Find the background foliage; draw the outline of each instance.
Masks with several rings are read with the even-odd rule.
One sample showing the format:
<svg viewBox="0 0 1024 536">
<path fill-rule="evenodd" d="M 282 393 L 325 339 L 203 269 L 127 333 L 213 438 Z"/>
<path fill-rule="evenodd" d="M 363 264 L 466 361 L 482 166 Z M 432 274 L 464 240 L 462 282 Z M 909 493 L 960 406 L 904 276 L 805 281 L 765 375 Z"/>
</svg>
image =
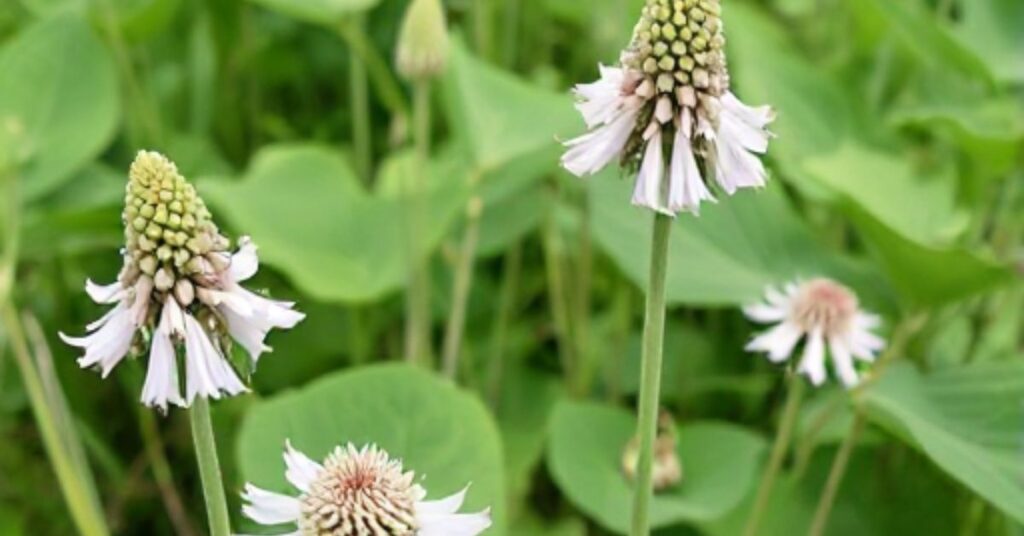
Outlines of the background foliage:
<svg viewBox="0 0 1024 536">
<path fill-rule="evenodd" d="M 253 378 L 255 394 L 215 405 L 215 419 L 232 498 L 247 479 L 268 487 L 282 486 L 279 451 L 286 436 L 317 457 L 341 441 L 378 441 L 424 473 L 438 496 L 472 480 L 471 507 L 494 506 L 497 536 L 621 534 L 628 525 L 628 489 L 617 459 L 632 430 L 650 216 L 628 206 L 629 181 L 609 172 L 582 183 L 559 172 L 557 141 L 582 131 L 567 88 L 595 77 L 597 62 L 613 62 L 630 35 L 640 0 L 452 0 L 446 3 L 454 39 L 448 69 L 432 96 L 435 125 L 427 191 L 410 186 L 416 163 L 409 149 L 409 93 L 391 71 L 394 43 L 406 0 L 10 0 L 0 3 L 0 167 L 14 172 L 21 244 L 14 300 L 42 326 L 36 348 L 53 347 L 46 369 L 62 384 L 97 478 L 109 522 L 117 534 L 199 534 L 205 525 L 186 421 L 179 411 L 153 421 L 138 409 L 141 369 L 129 363 L 108 381 L 78 369 L 56 332 L 75 332 L 98 312 L 80 289 L 86 277 L 110 280 L 117 274 L 122 190 L 129 161 L 142 146 L 166 152 L 193 181 L 229 231 L 253 235 L 265 264 L 257 283 L 276 297 L 298 300 L 309 320 L 270 339 L 276 349 Z M 665 397 L 679 424 L 685 483 L 657 499 L 653 520 L 663 535 L 737 535 L 746 515 L 783 394 L 782 372 L 741 350 L 752 329 L 734 306 L 758 297 L 764 285 L 822 274 L 844 281 L 886 319 L 886 334 L 903 338 L 895 363 L 862 395 L 869 427 L 838 500 L 828 534 L 1017 535 L 1024 533 L 1024 30 L 1024 3 L 1014 0 L 723 0 L 734 89 L 745 101 L 777 107 L 771 187 L 708 207 L 700 219 L 680 218 L 671 244 Z M 0 534 L 72 533 L 15 367 L 0 344 Z M 430 262 L 434 333 L 439 341 L 451 306 L 453 273 L 469 200 L 478 195 L 484 203 L 458 387 L 398 363 L 402 352 L 403 294 L 414 259 Z M 773 500 L 764 533 L 791 534 L 805 531 L 833 455 L 851 420 L 848 397 L 831 386 L 815 393 L 802 411 L 797 452 Z M 353 155 L 353 86 L 347 75 L 355 52 L 368 64 L 373 162 L 364 170 Z M 430 210 L 414 248 L 407 243 L 409 197 L 425 196 Z M 171 471 L 161 471 L 153 446 L 166 453 Z"/>
</svg>

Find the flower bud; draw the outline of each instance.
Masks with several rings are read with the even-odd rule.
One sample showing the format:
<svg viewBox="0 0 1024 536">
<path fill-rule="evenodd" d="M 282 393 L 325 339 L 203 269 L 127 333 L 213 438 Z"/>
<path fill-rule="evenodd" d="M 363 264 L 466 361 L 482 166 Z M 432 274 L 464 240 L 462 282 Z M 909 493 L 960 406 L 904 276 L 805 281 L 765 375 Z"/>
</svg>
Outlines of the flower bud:
<svg viewBox="0 0 1024 536">
<path fill-rule="evenodd" d="M 397 70 L 404 77 L 408 79 L 430 78 L 436 76 L 444 71 L 447 61 L 449 42 L 444 8 L 439 0 L 412 0 L 406 12 L 400 32 L 397 48 Z"/>
</svg>

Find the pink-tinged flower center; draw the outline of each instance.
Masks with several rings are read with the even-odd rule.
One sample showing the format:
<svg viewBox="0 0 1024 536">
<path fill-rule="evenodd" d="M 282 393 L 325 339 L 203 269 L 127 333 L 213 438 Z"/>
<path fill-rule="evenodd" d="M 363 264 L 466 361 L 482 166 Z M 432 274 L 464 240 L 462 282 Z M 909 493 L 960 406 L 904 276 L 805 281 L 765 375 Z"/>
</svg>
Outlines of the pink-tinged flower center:
<svg viewBox="0 0 1024 536">
<path fill-rule="evenodd" d="M 858 301 L 856 297 L 849 289 L 835 282 L 825 279 L 815 279 L 802 285 L 792 304 L 791 318 L 806 331 L 820 330 L 824 335 L 829 336 L 840 334 L 848 330 L 858 309 Z"/>
<path fill-rule="evenodd" d="M 337 449 L 325 462 L 323 471 L 301 498 L 301 515 L 299 526 L 301 533 L 308 536 L 351 536 L 360 535 L 385 536 L 409 536 L 415 534 L 419 526 L 415 516 L 415 503 L 422 491 L 413 482 L 413 472 L 403 472 L 401 463 L 376 448 L 357 450 L 351 446 L 346 449 Z"/>
</svg>

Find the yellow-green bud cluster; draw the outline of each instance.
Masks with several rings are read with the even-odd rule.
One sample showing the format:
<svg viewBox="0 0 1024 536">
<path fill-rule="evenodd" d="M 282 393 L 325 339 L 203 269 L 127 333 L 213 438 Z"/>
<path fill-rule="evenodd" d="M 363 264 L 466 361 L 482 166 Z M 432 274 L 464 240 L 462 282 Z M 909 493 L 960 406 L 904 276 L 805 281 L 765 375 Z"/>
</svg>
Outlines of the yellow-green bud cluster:
<svg viewBox="0 0 1024 536">
<path fill-rule="evenodd" d="M 720 0 L 647 0 L 641 18 L 634 31 L 633 41 L 625 59 L 626 65 L 642 72 L 653 80 L 656 90 L 663 94 L 678 95 L 680 88 L 693 87 L 697 92 L 719 98 L 728 88 L 729 83 L 724 52 L 725 41 L 720 14 Z M 676 102 L 680 106 L 695 106 L 691 103 Z"/>
<path fill-rule="evenodd" d="M 190 305 L 197 295 L 192 279 L 208 274 L 224 261 L 224 253 L 231 244 L 219 232 L 207 208 L 193 186 L 187 182 L 170 160 L 157 152 L 141 151 L 131 166 L 126 191 L 123 215 L 126 243 L 126 274 L 144 274 L 152 278 L 155 290 L 162 292 L 173 292 L 183 307 Z"/>
</svg>

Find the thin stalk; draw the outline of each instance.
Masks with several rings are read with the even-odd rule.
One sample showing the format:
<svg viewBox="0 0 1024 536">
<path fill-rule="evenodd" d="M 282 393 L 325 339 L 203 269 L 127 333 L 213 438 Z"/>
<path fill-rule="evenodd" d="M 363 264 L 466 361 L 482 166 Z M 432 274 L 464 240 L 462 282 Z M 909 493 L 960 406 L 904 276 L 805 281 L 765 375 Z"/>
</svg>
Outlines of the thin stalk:
<svg viewBox="0 0 1024 536">
<path fill-rule="evenodd" d="M 560 241 L 554 213 L 557 209 L 557 202 L 551 201 L 547 219 L 544 225 L 542 237 L 550 308 L 558 344 L 558 352 L 570 394 L 578 394 L 579 380 L 579 365 L 569 317 L 570 309 L 568 302 Z"/>
<path fill-rule="evenodd" d="M 156 420 L 148 408 L 139 405 L 138 412 L 139 424 L 143 439 L 145 451 L 165 508 L 177 534 L 181 536 L 195 536 L 199 533 L 194 528 L 175 485 L 172 471 L 164 450 L 164 446 Z"/>
<path fill-rule="evenodd" d="M 843 479 L 854 448 L 865 426 L 865 418 L 861 412 L 857 410 L 850 434 L 845 437 L 835 458 L 824 490 L 820 500 L 808 536 L 820 536 L 824 533 L 834 502 Z"/>
<path fill-rule="evenodd" d="M 475 195 L 470 199 L 467 208 L 466 226 L 455 274 L 451 312 L 448 320 L 443 348 L 443 371 L 446 377 L 454 381 L 458 371 L 458 362 L 465 325 L 465 320 L 473 274 L 474 263 L 479 236 L 479 230 L 483 207 L 482 200 L 479 196 Z M 473 183 L 479 180 L 474 178 Z"/>
<path fill-rule="evenodd" d="M 491 7 L 493 0 L 473 0 L 471 5 L 473 21 L 474 38 L 478 55 L 483 58 L 487 59 L 491 59 L 492 40 Z"/>
<path fill-rule="evenodd" d="M 796 373 L 790 373 L 788 390 L 783 413 L 776 436 L 768 464 L 763 475 L 757 491 L 755 501 L 744 531 L 744 536 L 755 536 L 759 529 L 770 500 L 772 492 L 784 461 L 792 436 L 805 386 L 803 380 Z"/>
<path fill-rule="evenodd" d="M 68 451 L 54 417 L 51 413 L 47 403 L 45 388 L 35 369 L 26 338 L 21 326 L 19 316 L 13 305 L 8 300 L 2 307 L 3 321 L 16 362 L 21 371 L 24 386 L 29 398 L 43 442 L 57 476 L 58 483 L 70 510 L 73 521 L 80 533 L 86 536 L 107 536 L 109 532 L 102 512 L 96 508 L 88 484 L 83 481 L 72 456 Z"/>
<path fill-rule="evenodd" d="M 505 27 L 503 49 L 504 53 L 503 62 L 506 67 L 512 69 L 516 64 L 518 60 L 517 53 L 520 48 L 518 44 L 520 29 L 520 0 L 505 0 L 503 19 L 503 26 Z"/>
<path fill-rule="evenodd" d="M 522 243 L 516 242 L 505 255 L 502 280 L 498 308 L 495 318 L 492 339 L 491 359 L 489 360 L 488 383 L 488 400 L 493 410 L 498 408 L 507 352 L 505 348 L 508 329 L 516 310 L 516 300 L 522 268 Z"/>
<path fill-rule="evenodd" d="M 410 190 L 411 210 L 410 226 L 408 236 L 410 244 L 410 272 L 409 289 L 406 299 L 406 360 L 414 362 L 431 361 L 433 354 L 430 333 L 432 323 L 431 316 L 431 286 L 430 258 L 420 259 L 419 248 L 421 242 L 420 231 L 423 227 L 428 212 L 429 188 L 427 181 L 431 135 L 430 96 L 431 82 L 425 79 L 415 81 L 413 110 L 414 122 L 414 140 L 416 159 L 416 165 L 413 174 L 416 182 Z"/>
<path fill-rule="evenodd" d="M 590 331 L 591 287 L 593 264 L 591 217 L 589 197 L 585 196 L 583 201 L 582 216 L 579 239 L 578 262 L 576 268 L 573 319 L 573 327 L 576 350 L 577 366 L 579 370 L 579 386 L 584 392 L 588 392 L 592 377 L 593 360 L 590 354 Z"/>
<path fill-rule="evenodd" d="M 354 54 L 360 58 L 368 71 L 369 77 L 374 86 L 375 94 L 392 115 L 399 117 L 406 117 L 408 113 L 408 107 L 401 86 L 395 77 L 389 64 L 367 35 L 362 24 L 357 24 L 358 19 L 346 20 L 337 28 L 339 36 L 344 40 Z"/>
<path fill-rule="evenodd" d="M 201 480 L 211 536 L 231 536 L 230 520 L 222 474 L 219 461 L 211 418 L 209 400 L 204 397 L 197 397 L 189 411 L 192 433 Z"/>
<path fill-rule="evenodd" d="M 795 452 L 793 474 L 796 478 L 801 478 L 810 464 L 810 460 L 817 442 L 818 436 L 825 427 L 843 406 L 844 398 L 836 398 L 825 408 L 818 414 L 808 427 Z"/>
<path fill-rule="evenodd" d="M 372 128 L 369 105 L 369 87 L 367 68 L 363 57 L 353 49 L 350 54 L 349 69 L 349 85 L 350 107 L 352 115 L 352 134 L 356 168 L 365 185 L 371 182 L 372 159 Z M 362 32 L 363 17 L 358 14 L 350 24 Z"/>
<path fill-rule="evenodd" d="M 665 215 L 656 213 L 653 225 L 649 277 L 642 350 L 642 365 L 638 415 L 638 433 L 640 444 L 634 499 L 631 536 L 648 536 L 650 532 L 649 511 L 653 493 L 653 451 L 657 429 L 657 415 L 659 411 L 665 314 L 665 289 L 670 232 L 673 220 Z"/>
</svg>

